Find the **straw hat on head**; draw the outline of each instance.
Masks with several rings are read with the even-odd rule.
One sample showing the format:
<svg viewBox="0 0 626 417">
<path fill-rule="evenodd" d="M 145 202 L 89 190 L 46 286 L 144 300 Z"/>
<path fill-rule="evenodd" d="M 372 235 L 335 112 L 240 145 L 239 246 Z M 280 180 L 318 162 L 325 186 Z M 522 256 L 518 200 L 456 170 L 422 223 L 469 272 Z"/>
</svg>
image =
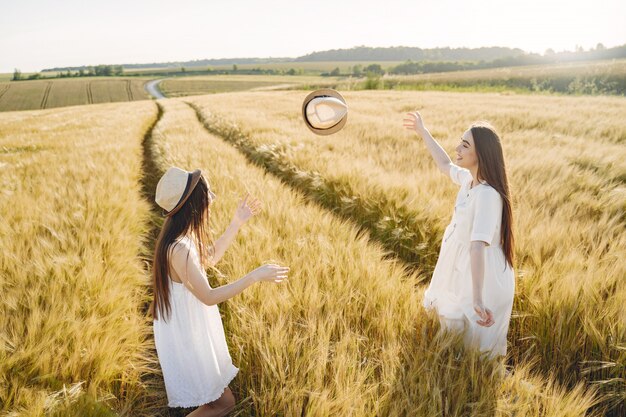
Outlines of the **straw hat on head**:
<svg viewBox="0 0 626 417">
<path fill-rule="evenodd" d="M 332 89 L 321 89 L 310 93 L 304 100 L 302 108 L 303 118 L 307 127 L 316 134 L 321 135 L 330 135 L 342 129 L 347 120 L 347 116 L 348 108 L 345 100 L 340 93 Z"/>
<path fill-rule="evenodd" d="M 155 202 L 165 211 L 164 216 L 169 217 L 179 211 L 192 192 L 199 181 L 202 174 L 200 168 L 190 172 L 177 167 L 171 166 L 165 173 L 158 182 L 156 189 Z"/>
</svg>

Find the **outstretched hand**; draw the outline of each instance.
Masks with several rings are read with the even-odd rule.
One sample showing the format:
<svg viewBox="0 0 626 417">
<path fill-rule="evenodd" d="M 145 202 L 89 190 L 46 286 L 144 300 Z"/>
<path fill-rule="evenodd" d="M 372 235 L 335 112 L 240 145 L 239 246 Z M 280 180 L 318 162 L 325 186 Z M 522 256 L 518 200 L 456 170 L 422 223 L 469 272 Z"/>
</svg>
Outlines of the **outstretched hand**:
<svg viewBox="0 0 626 417">
<path fill-rule="evenodd" d="M 235 212 L 234 219 L 238 221 L 241 225 L 247 221 L 253 216 L 259 213 L 261 209 L 261 202 L 255 198 L 248 202 L 249 194 L 246 194 L 239 204 Z"/>
<path fill-rule="evenodd" d="M 276 264 L 272 263 L 273 264 L 266 264 L 259 267 L 249 273 L 252 277 L 255 282 L 264 282 L 262 281 L 280 283 L 288 279 L 289 267 Z"/>
<path fill-rule="evenodd" d="M 402 125 L 409 130 L 413 130 L 420 135 L 425 129 L 424 123 L 422 118 L 419 112 L 415 111 L 416 112 L 406 113 L 406 117 L 403 120 L 404 124 Z"/>
</svg>

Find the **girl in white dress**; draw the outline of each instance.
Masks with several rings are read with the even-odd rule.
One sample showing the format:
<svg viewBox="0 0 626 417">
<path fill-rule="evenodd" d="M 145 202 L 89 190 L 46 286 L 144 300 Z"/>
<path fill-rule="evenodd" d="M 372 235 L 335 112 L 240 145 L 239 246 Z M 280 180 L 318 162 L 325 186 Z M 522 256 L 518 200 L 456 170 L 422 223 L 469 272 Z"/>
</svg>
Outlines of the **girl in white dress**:
<svg viewBox="0 0 626 417">
<path fill-rule="evenodd" d="M 187 415 L 193 417 L 226 415 L 235 407 L 235 399 L 228 385 L 238 372 L 230 357 L 217 304 L 235 296 L 254 283 L 263 281 L 280 282 L 286 280 L 289 268 L 273 264 L 263 265 L 234 282 L 217 288 L 210 288 L 204 268 L 212 268 L 222 256 L 242 225 L 260 210 L 260 202 L 255 199 L 249 202 L 247 195 L 240 203 L 229 226 L 221 237 L 213 243 L 207 232 L 211 206 L 216 197 L 200 170 L 189 172 L 172 166 L 163 176 L 157 185 L 155 200 L 163 210 L 166 217 L 156 243 L 153 264 L 153 301 L 150 307 L 153 323 L 155 345 L 164 380 L 169 407 L 199 407 Z"/>
<path fill-rule="evenodd" d="M 457 197 L 451 222 L 445 229 L 440 252 L 430 284 L 424 295 L 424 307 L 437 310 L 442 327 L 464 331 L 465 344 L 488 352 L 490 357 L 506 354 L 508 329 L 511 316 L 515 286 L 513 263 L 514 243 L 512 228 L 512 215 L 510 194 L 500 139 L 492 126 L 486 123 L 473 124 L 462 136 L 456 150 L 457 156 L 455 165 L 425 127 L 418 111 L 408 114 L 403 124 L 407 129 L 414 130 L 421 136 L 441 171 L 460 187 Z"/>
</svg>

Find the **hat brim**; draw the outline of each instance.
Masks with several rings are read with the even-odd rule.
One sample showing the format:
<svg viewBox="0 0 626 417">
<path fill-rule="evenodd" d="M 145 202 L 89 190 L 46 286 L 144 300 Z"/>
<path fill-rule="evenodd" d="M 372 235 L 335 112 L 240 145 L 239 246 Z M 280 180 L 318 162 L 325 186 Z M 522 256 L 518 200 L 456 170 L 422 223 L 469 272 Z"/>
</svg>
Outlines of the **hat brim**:
<svg viewBox="0 0 626 417">
<path fill-rule="evenodd" d="M 192 193 L 200 179 L 202 172 L 200 169 L 197 169 L 191 172 L 190 171 L 188 178 L 186 187 L 184 192 L 181 198 L 176 206 L 170 211 L 165 214 L 166 217 L 170 217 L 181 209 L 184 204 Z"/>
<path fill-rule="evenodd" d="M 347 121 L 347 112 L 338 123 L 328 128 L 323 129 L 312 126 L 307 117 L 306 112 L 306 108 L 310 101 L 318 97 L 330 96 L 338 99 L 345 104 L 347 103 L 341 94 L 335 90 L 331 89 L 321 89 L 314 91 L 307 95 L 303 102 L 302 109 L 302 115 L 306 126 L 314 133 L 318 135 L 329 135 L 337 132 L 343 128 Z"/>
</svg>

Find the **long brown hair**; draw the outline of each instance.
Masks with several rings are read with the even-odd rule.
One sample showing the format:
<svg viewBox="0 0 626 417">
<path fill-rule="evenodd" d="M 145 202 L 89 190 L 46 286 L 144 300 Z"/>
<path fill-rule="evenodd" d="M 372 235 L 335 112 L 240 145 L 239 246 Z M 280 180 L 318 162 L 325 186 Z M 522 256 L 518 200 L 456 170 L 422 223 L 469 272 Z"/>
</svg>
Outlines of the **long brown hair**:
<svg viewBox="0 0 626 417">
<path fill-rule="evenodd" d="M 169 262 L 170 248 L 175 240 L 181 236 L 190 235 L 196 246 L 200 255 L 200 263 L 203 268 L 209 267 L 207 255 L 212 256 L 216 252 L 209 225 L 209 212 L 208 208 L 210 203 L 209 188 L 207 181 L 202 174 L 200 179 L 189 197 L 178 211 L 171 216 L 166 218 L 156 241 L 152 270 L 153 299 L 148 312 L 154 319 L 164 318 L 165 322 L 171 311 L 170 296 Z"/>
<path fill-rule="evenodd" d="M 493 127 L 489 123 L 483 122 L 476 122 L 470 128 L 475 146 L 478 162 L 478 177 L 484 180 L 495 189 L 496 189 L 501 196 L 503 201 L 503 208 L 501 224 L 501 238 L 500 240 L 506 260 L 511 268 L 513 268 L 514 258 L 514 242 L 512 209 L 509 186 L 501 142 L 500 138 Z"/>
</svg>

